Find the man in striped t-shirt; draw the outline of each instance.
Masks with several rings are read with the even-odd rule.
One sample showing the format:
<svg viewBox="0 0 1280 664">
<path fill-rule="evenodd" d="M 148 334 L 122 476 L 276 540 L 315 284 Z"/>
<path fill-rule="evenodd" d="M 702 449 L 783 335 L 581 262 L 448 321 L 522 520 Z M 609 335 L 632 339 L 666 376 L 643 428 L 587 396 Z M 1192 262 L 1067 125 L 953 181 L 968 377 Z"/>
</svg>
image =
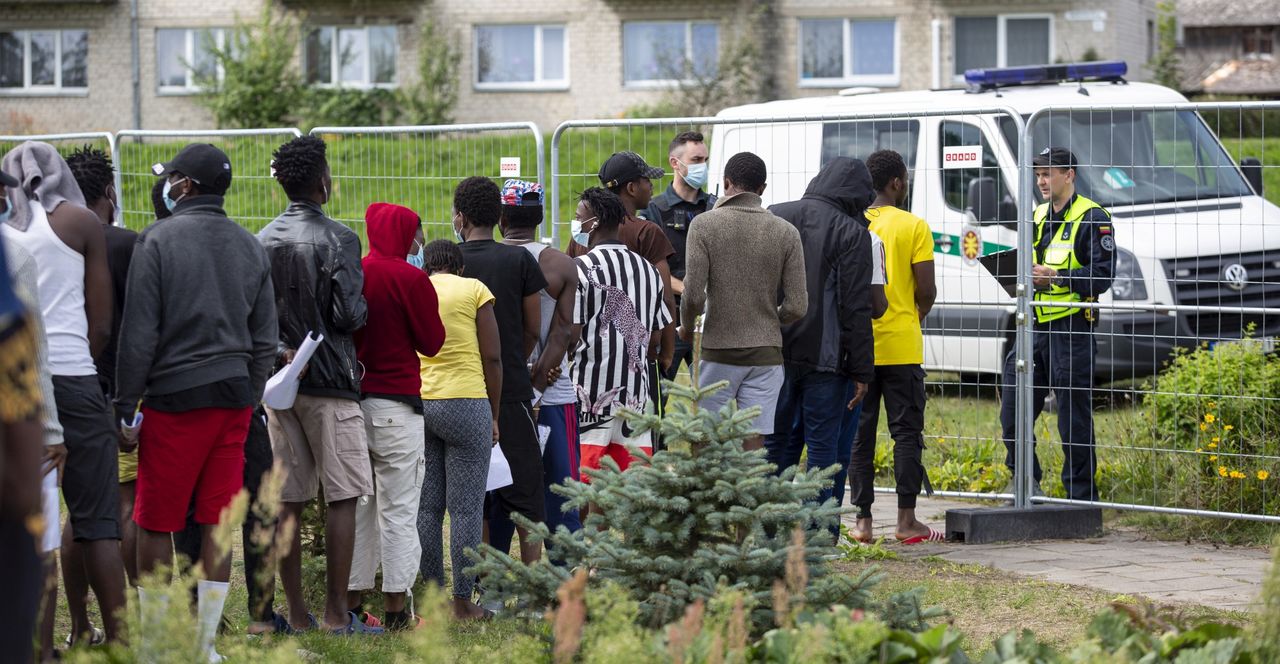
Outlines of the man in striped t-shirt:
<svg viewBox="0 0 1280 664">
<path fill-rule="evenodd" d="M 653 452 L 650 433 L 634 435 L 618 415 L 621 408 L 644 412 L 651 407 L 646 366 L 660 339 L 660 332 L 673 320 L 664 302 L 662 279 L 657 269 L 640 255 L 632 251 L 619 239 L 619 229 L 626 211 L 617 195 L 599 187 L 583 191 L 575 216 L 581 228 L 575 240 L 591 249 L 577 260 L 579 309 L 585 322 L 574 355 L 572 372 L 580 403 L 579 432 L 583 468 L 598 468 L 605 455 L 614 459 L 620 468 L 625 470 L 633 459 L 627 445 L 638 447 L 647 454 Z"/>
</svg>

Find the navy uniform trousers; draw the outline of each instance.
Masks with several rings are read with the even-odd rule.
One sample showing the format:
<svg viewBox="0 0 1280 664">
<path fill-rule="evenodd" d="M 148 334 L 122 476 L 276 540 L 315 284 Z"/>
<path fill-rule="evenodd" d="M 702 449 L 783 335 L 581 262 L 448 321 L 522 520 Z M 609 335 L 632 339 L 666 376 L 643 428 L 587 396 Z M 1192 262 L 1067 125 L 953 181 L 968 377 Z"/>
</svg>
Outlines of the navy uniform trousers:
<svg viewBox="0 0 1280 664">
<path fill-rule="evenodd" d="M 1092 409 L 1092 390 L 1094 375 L 1095 341 L 1093 335 L 1093 325 L 1082 311 L 1072 315 L 1045 323 L 1037 323 L 1033 332 L 1033 359 L 1034 415 L 1037 420 L 1043 411 L 1050 388 L 1054 390 L 1058 411 L 1058 429 L 1063 446 L 1064 460 L 1061 477 L 1068 499 L 1095 501 L 1099 498 L 1095 480 L 1097 466 Z M 1010 471 L 1014 470 L 1016 356 L 1011 350 L 1005 361 L 1002 384 L 1001 422 L 1007 454 L 1005 462 Z M 1033 447 L 1033 476 L 1038 484 L 1042 478 L 1042 468 Z"/>
</svg>

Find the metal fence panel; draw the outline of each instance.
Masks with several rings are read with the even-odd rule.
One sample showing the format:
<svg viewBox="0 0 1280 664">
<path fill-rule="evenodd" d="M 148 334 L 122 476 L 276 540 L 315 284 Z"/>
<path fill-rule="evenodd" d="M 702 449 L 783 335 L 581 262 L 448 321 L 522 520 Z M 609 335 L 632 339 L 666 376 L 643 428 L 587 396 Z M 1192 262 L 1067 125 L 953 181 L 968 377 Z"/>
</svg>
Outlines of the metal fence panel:
<svg viewBox="0 0 1280 664">
<path fill-rule="evenodd" d="M 428 239 L 452 239 L 452 196 L 457 183 L 470 176 L 489 177 L 500 183 L 508 177 L 543 182 L 544 155 L 542 135 L 536 125 L 529 122 L 422 126 L 358 127 L 317 127 L 310 133 L 325 139 L 333 183 L 333 192 L 327 211 L 333 218 L 349 225 L 364 237 L 364 213 L 370 202 L 389 202 L 413 208 L 421 216 Z"/>
<path fill-rule="evenodd" d="M 1110 209 L 1110 235 L 1116 258 L 1116 279 L 1097 301 L 1072 305 L 1098 318 L 1092 334 L 1097 353 L 1088 357 L 1095 382 L 1069 384 L 1055 394 L 1059 419 L 1064 416 L 1064 402 L 1086 402 L 1094 423 L 1100 496 L 1069 495 L 1054 476 L 1065 453 L 1087 452 L 1088 431 L 1063 428 L 1070 444 L 1061 450 L 1049 416 L 1035 419 L 1045 388 L 1024 370 L 1017 383 L 1023 396 L 1021 452 L 1029 461 L 1034 438 L 1039 438 L 1047 497 L 1030 496 L 1030 502 L 1093 504 L 1117 509 L 1280 522 L 1280 360 L 1275 355 L 1275 337 L 1280 334 L 1280 212 L 1277 179 L 1280 174 L 1280 102 L 1052 107 L 1035 112 L 1027 121 L 1020 168 L 1029 188 L 1035 176 L 1030 160 L 1037 152 L 1051 145 L 1071 149 L 1080 163 L 1075 180 L 1080 192 Z M 1024 217 L 1019 240 L 1024 252 L 1019 277 L 1028 288 L 1035 224 Z M 1026 361 L 1037 345 L 1067 338 L 1065 329 L 1041 328 L 1025 335 Z M 1052 377 L 1083 370 L 1076 355 L 1049 368 Z"/>
<path fill-rule="evenodd" d="M 273 151 L 281 144 L 302 134 L 296 127 L 236 130 L 127 130 L 116 133 L 118 161 L 117 166 L 121 176 L 120 199 L 124 225 L 139 231 L 155 220 L 152 190 L 157 180 L 151 169 L 153 164 L 171 159 L 186 143 L 207 142 L 217 146 L 227 154 L 232 166 L 232 184 L 226 195 L 225 208 L 231 218 L 255 233 L 282 212 L 288 206 L 288 200 L 270 172 Z"/>
<path fill-rule="evenodd" d="M 938 287 L 937 303 L 924 323 L 923 358 L 929 371 L 926 383 L 929 399 L 925 425 L 925 464 L 939 496 L 992 499 L 1010 497 L 1000 417 L 997 377 L 1013 344 L 1015 302 L 978 263 L 979 255 L 1016 247 L 1019 214 L 1016 145 L 1002 137 L 1000 122 L 1010 123 L 1018 137 L 1023 120 L 1012 108 L 992 107 L 777 117 L 720 117 L 570 121 L 559 126 L 552 137 L 550 215 L 562 238 L 574 213 L 577 191 L 599 185 L 598 168 L 614 151 L 634 151 L 667 174 L 654 184 L 654 195 L 663 193 L 675 177 L 667 146 L 679 131 L 701 131 L 710 149 L 710 176 L 707 191 L 720 194 L 726 160 L 741 150 L 761 156 L 769 169 L 765 205 L 801 198 L 821 166 L 837 156 L 865 158 L 877 149 L 894 149 L 904 156 L 912 188 L 903 207 L 928 222 L 934 244 L 931 254 Z M 893 447 L 884 415 L 880 419 L 875 467 L 879 482 L 892 485 Z M 978 178 L 990 178 L 996 193 L 992 218 L 977 222 L 970 186 Z M 857 422 L 846 416 L 839 455 L 847 459 Z M 811 305 L 821 297 L 811 292 Z M 890 279 L 912 278 L 899 273 Z"/>
</svg>

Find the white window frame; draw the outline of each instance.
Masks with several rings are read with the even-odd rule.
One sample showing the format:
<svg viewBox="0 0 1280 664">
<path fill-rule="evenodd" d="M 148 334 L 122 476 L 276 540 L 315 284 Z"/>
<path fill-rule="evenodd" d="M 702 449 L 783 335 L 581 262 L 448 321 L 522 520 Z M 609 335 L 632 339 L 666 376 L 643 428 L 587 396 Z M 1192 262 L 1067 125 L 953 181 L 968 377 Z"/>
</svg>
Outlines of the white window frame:
<svg viewBox="0 0 1280 664">
<path fill-rule="evenodd" d="M 867 16 L 852 18 L 822 17 L 805 17 L 797 21 L 797 79 L 799 88 L 820 88 L 847 87 L 851 85 L 863 85 L 875 87 L 898 87 L 901 83 L 901 24 L 897 17 L 891 16 L 879 17 Z M 803 22 L 808 21 L 828 21 L 830 20 L 842 20 L 842 67 L 844 75 L 840 77 L 804 78 L 803 45 Z M 894 33 L 893 74 L 854 75 L 850 74 L 853 65 L 851 52 L 853 24 L 859 22 L 882 22 L 892 20 Z"/>
<path fill-rule="evenodd" d="M 84 96 L 88 94 L 88 87 L 63 87 L 62 82 L 63 71 L 62 52 L 62 32 L 67 31 L 82 31 L 87 34 L 91 31 L 87 28 L 69 27 L 42 29 L 6 29 L 1 31 L 20 36 L 22 40 L 23 74 L 23 86 L 18 88 L 0 88 L 0 96 Z M 52 33 L 55 37 L 55 81 L 53 85 L 32 85 L 31 64 L 31 37 L 32 33 Z"/>
<path fill-rule="evenodd" d="M 191 66 L 194 62 L 197 35 L 202 31 L 208 31 L 214 34 L 214 39 L 218 48 L 225 48 L 227 33 L 231 28 L 217 27 L 183 28 L 178 27 L 165 27 L 156 29 L 157 35 L 160 30 L 185 30 L 184 50 L 183 57 L 185 61 L 186 75 L 186 84 L 181 86 L 164 85 L 157 82 L 157 93 L 164 96 L 176 96 L 198 94 L 204 89 L 196 83 Z M 220 82 L 225 74 L 224 68 L 221 63 L 215 61 L 215 76 Z M 158 80 L 159 74 L 159 53 L 157 48 L 156 59 L 156 72 Z"/>
<path fill-rule="evenodd" d="M 622 51 L 620 60 L 623 88 L 633 90 L 669 89 L 684 84 L 696 83 L 695 79 L 642 79 L 631 81 L 626 80 L 625 53 L 625 28 L 628 23 L 654 25 L 683 25 L 685 32 L 685 62 L 693 63 L 693 29 L 695 25 L 711 25 L 716 27 L 717 36 L 716 66 L 719 67 L 721 27 L 720 21 L 691 19 L 679 20 L 655 20 L 635 19 L 622 22 L 622 37 L 620 44 Z"/>
<path fill-rule="evenodd" d="M 1056 25 L 1054 13 L 1011 13 L 995 15 L 997 22 L 997 59 L 996 68 L 1007 67 L 1007 21 L 1011 19 L 1048 19 L 1048 55 L 1046 64 L 1052 64 L 1056 58 Z M 952 41 L 951 56 L 953 69 L 957 69 L 955 57 L 956 39 L 955 19 L 964 18 L 992 18 L 990 14 L 975 14 L 973 15 L 953 15 L 952 20 Z M 964 83 L 964 71 L 953 71 L 953 82 Z"/>
<path fill-rule="evenodd" d="M 473 25 L 472 36 L 473 74 L 472 81 L 474 89 L 478 91 L 564 91 L 570 89 L 570 50 L 568 25 L 563 23 L 478 23 Z M 531 27 L 535 30 L 534 47 L 534 80 L 525 82 L 483 82 L 479 81 L 480 43 L 478 33 L 481 28 L 506 28 L 508 27 Z M 543 79 L 544 49 L 544 33 L 545 29 L 559 29 L 563 31 L 563 52 L 564 74 L 562 79 Z"/>
<path fill-rule="evenodd" d="M 303 37 L 303 47 L 305 51 L 306 40 L 312 30 L 332 30 L 330 61 L 330 83 L 306 83 L 311 86 L 324 89 L 353 89 L 357 90 L 390 89 L 398 89 L 400 78 L 400 66 L 399 59 L 401 52 L 399 28 L 394 24 L 373 24 L 351 25 L 326 24 L 309 26 Z M 390 28 L 395 36 L 395 55 L 396 67 L 394 81 L 379 83 L 371 83 L 373 65 L 370 46 L 370 28 Z M 341 47 L 338 34 L 343 30 L 354 30 L 352 29 L 364 30 L 366 48 L 363 81 L 359 83 L 343 82 L 341 76 Z M 306 56 L 304 51 L 303 58 L 305 78 L 305 68 Z"/>
</svg>

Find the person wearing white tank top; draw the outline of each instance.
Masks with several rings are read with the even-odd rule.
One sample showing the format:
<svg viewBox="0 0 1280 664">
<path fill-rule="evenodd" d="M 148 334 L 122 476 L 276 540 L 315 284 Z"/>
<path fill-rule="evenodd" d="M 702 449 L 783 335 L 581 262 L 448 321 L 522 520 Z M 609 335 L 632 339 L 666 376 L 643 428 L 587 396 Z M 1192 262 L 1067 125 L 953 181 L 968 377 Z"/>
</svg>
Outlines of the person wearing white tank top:
<svg viewBox="0 0 1280 664">
<path fill-rule="evenodd" d="M 71 535 L 84 551 L 81 575 L 87 578 L 100 607 L 107 639 L 116 642 L 122 634 L 125 580 L 120 548 L 117 454 L 119 442 L 108 404 L 98 381 L 94 357 L 104 349 L 111 331 L 112 297 L 104 234 L 97 217 L 84 206 L 84 198 L 68 166 L 52 145 L 28 141 L 11 150 L 0 163 L 0 169 L 27 185 L 7 191 L 15 212 L 0 228 L 5 240 L 21 246 L 36 259 L 37 291 L 44 322 L 58 418 L 64 430 L 66 454 L 61 487 L 69 516 Z M 89 624 L 73 624 L 73 642 L 88 635 Z M 68 565 L 76 562 L 68 560 L 64 562 L 64 580 L 69 576 Z"/>
<path fill-rule="evenodd" d="M 554 532 L 561 524 L 572 532 L 582 528 L 577 512 L 566 513 L 562 508 L 566 499 L 551 491 L 550 487 L 579 477 L 579 445 L 577 431 L 577 394 L 568 367 L 568 353 L 576 342 L 575 326 L 582 323 L 576 304 L 577 270 L 574 261 L 562 252 L 536 240 L 536 231 L 543 218 L 543 190 L 540 184 L 517 180 L 507 180 L 502 189 L 502 216 L 500 224 L 504 243 L 525 247 L 538 262 L 549 285 L 540 293 L 541 311 L 541 327 L 539 341 L 529 360 L 534 379 L 536 409 L 540 440 L 544 440 L 543 463 L 547 525 Z M 510 538 L 515 525 L 490 521 L 490 539 L 497 547 Z M 552 561 L 557 560 L 554 552 L 548 551 Z"/>
</svg>

